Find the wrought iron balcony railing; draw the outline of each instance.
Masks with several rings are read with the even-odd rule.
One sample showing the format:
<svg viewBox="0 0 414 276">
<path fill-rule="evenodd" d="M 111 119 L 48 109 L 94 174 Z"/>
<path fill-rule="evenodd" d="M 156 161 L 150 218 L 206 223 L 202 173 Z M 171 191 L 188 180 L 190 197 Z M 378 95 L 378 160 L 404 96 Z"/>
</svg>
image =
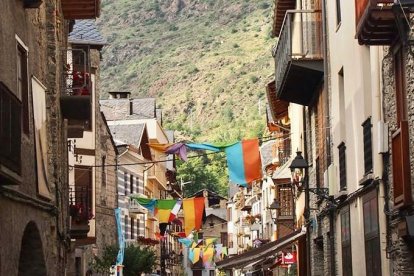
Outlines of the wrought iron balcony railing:
<svg viewBox="0 0 414 276">
<path fill-rule="evenodd" d="M 91 73 L 89 63 L 89 47 L 81 47 L 79 48 L 72 48 L 64 51 L 67 58 L 67 63 L 63 69 L 62 76 L 62 82 L 61 109 L 63 117 L 69 120 L 69 126 L 79 126 L 79 131 L 68 132 L 69 138 L 79 138 L 83 136 L 83 129 L 90 127 L 91 120 L 92 92 L 92 86 Z"/>
<path fill-rule="evenodd" d="M 71 219 L 71 223 L 70 232 L 71 238 L 78 239 L 86 238 L 88 233 L 90 229 L 89 225 L 89 221 L 94 217 L 92 210 L 92 193 L 90 187 L 80 186 L 73 186 L 69 188 L 69 211 Z"/>
<path fill-rule="evenodd" d="M 275 87 L 276 93 L 279 99 L 304 105 L 308 105 L 314 96 L 312 91 L 320 82 L 323 75 L 323 67 L 321 15 L 320 11 L 306 10 L 295 10 L 293 11 L 287 11 L 277 44 L 273 50 L 273 55 L 275 59 Z"/>
</svg>

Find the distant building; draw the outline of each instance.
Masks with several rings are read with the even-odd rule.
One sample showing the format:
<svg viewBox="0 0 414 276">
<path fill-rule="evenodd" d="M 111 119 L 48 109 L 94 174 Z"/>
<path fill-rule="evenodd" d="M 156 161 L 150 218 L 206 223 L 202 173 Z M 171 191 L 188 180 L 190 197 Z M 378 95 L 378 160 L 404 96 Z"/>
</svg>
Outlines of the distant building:
<svg viewBox="0 0 414 276">
<path fill-rule="evenodd" d="M 226 210 L 227 199 L 212 191 L 205 189 L 203 189 L 188 197 L 204 197 L 205 201 L 205 217 L 203 222 L 202 229 L 198 233 L 198 238 L 200 239 L 217 238 L 216 244 L 221 244 L 225 247 L 228 247 L 227 220 L 227 208 Z M 202 260 L 192 265 L 188 259 L 187 250 L 184 250 L 184 261 L 183 263 L 185 271 L 188 275 L 208 276 L 214 274 L 216 269 L 214 266 L 209 268 L 204 267 Z"/>
<path fill-rule="evenodd" d="M 133 194 L 144 197 L 158 199 L 177 198 L 181 197 L 181 188 L 176 184 L 175 175 L 175 163 L 172 158 L 150 148 L 147 143 L 159 143 L 163 144 L 173 142 L 174 137 L 172 132 L 163 129 L 161 110 L 156 108 L 156 102 L 154 98 L 131 99 L 129 92 L 110 92 L 110 100 L 100 100 L 101 109 L 108 121 L 109 127 L 117 145 L 119 153 L 118 164 L 118 203 L 122 210 L 123 221 L 122 226 L 127 244 L 138 244 L 137 238 L 140 236 L 153 239 L 155 241 L 160 233 L 159 225 L 157 219 L 145 209 L 130 200 L 129 195 Z M 163 240 L 162 246 L 155 246 L 161 265 L 156 269 L 160 271 L 164 269 L 167 275 L 176 275 L 180 272 L 179 255 L 181 246 L 176 239 L 167 234 L 167 239 Z M 170 225 L 167 231 L 172 232 L 181 232 L 181 225 Z"/>
</svg>

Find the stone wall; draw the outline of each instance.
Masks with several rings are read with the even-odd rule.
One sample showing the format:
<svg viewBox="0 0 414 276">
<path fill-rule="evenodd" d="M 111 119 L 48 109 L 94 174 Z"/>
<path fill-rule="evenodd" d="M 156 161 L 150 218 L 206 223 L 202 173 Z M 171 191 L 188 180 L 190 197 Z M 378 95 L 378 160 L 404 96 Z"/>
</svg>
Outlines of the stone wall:
<svg viewBox="0 0 414 276">
<path fill-rule="evenodd" d="M 60 8 L 60 1 L 44 0 L 38 9 L 25 9 L 22 1 L 6 0 L 0 2 L 1 15 L 0 20 L 0 79 L 13 93 L 17 93 L 17 36 L 28 49 L 29 125 L 29 133 L 23 134 L 21 142 L 22 180 L 19 185 L 9 186 L 0 186 L 0 230 L 2 234 L 0 238 L 0 275 L 16 275 L 19 269 L 19 261 L 22 244 L 27 250 L 27 244 L 43 250 L 43 260 L 47 275 L 63 275 L 66 261 L 67 229 L 66 225 L 67 217 L 67 174 L 66 141 L 64 133 L 63 121 L 60 114 L 60 76 L 63 63 L 60 49 L 66 46 L 68 27 L 63 18 Z M 48 142 L 47 157 L 48 166 L 47 175 L 49 189 L 50 193 L 47 199 L 38 195 L 34 138 L 31 81 L 32 76 L 36 77 L 46 88 L 46 107 Z M 33 263 L 33 276 L 43 274 L 36 268 L 41 266 L 41 262 Z M 31 231 L 38 232 L 38 236 L 24 234 L 26 228 Z M 24 266 L 30 266 L 30 253 L 29 255 Z M 38 256 L 33 256 L 33 262 L 38 258 Z"/>
<path fill-rule="evenodd" d="M 99 139 L 96 144 L 101 146 L 96 152 L 96 164 L 102 164 L 102 157 L 105 156 L 106 167 L 98 167 L 96 175 L 96 236 L 97 240 L 96 245 L 98 250 L 97 254 L 100 255 L 105 247 L 117 243 L 117 233 L 114 210 L 117 206 L 117 179 L 116 166 L 112 166 L 117 164 L 117 158 L 115 144 L 114 144 L 109 130 L 107 127 L 106 122 L 102 114 L 97 119 L 97 131 Z M 106 183 L 102 182 L 102 177 L 106 177 Z M 105 169 L 105 176 L 104 176 L 101 169 Z"/>
<path fill-rule="evenodd" d="M 414 275 L 414 249 L 413 245 L 409 246 L 409 244 L 398 236 L 397 224 L 403 220 L 397 210 L 393 210 L 393 189 L 392 158 L 388 157 L 390 161 L 387 169 L 388 173 L 388 183 L 390 188 L 388 195 L 390 199 L 389 204 L 391 208 L 390 219 L 390 224 L 391 238 L 388 250 L 390 252 L 392 271 L 393 275 L 399 276 L 406 275 Z M 385 50 L 386 55 L 383 61 L 383 98 L 385 121 L 389 126 L 390 153 L 392 157 L 391 144 L 391 137 L 397 128 L 396 105 L 395 86 L 393 60 L 390 48 Z M 411 175 L 411 188 L 413 194 L 414 192 L 414 150 L 412 150 L 414 147 L 414 112 L 414 60 L 413 53 L 407 49 L 403 49 L 406 56 L 406 72 L 407 104 L 409 131 L 409 149 L 410 153 Z M 405 211 L 408 214 L 414 214 L 414 209 L 412 207 Z"/>
</svg>

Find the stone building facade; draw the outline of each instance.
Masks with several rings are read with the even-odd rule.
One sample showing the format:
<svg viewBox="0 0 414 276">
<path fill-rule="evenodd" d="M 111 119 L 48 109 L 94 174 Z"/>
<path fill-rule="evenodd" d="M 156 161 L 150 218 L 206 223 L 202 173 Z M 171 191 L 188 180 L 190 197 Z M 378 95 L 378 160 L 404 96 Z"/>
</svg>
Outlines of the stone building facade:
<svg viewBox="0 0 414 276">
<path fill-rule="evenodd" d="M 97 255 L 100 256 L 106 246 L 112 245 L 117 243 L 118 237 L 114 211 L 118 206 L 117 198 L 118 194 L 117 185 L 117 172 L 116 168 L 117 160 L 117 149 L 103 114 L 102 112 L 97 124 L 97 128 L 99 132 L 99 141 L 96 143 L 100 145 L 96 152 L 96 163 L 102 165 L 97 169 L 96 182 L 96 233 L 96 243 Z"/>
<path fill-rule="evenodd" d="M 67 163 L 65 125 L 60 109 L 61 77 L 64 61 L 60 50 L 66 46 L 69 23 L 65 21 L 60 1 L 45 0 L 41 1 L 23 1 L 7 0 L 0 3 L 1 16 L 0 21 L 0 130 L 1 143 L 0 158 L 0 247 L 0 275 L 64 275 L 69 243 L 67 224 Z"/>
<path fill-rule="evenodd" d="M 414 237 L 413 228 L 413 221 L 410 225 L 409 219 L 414 217 L 414 209 L 412 203 L 414 188 L 414 150 L 414 137 L 413 133 L 414 125 L 414 117 L 412 111 L 414 108 L 414 86 L 412 80 L 414 76 L 414 58 L 410 46 L 406 45 L 404 40 L 400 39 L 394 47 L 386 47 L 384 58 L 382 62 L 383 68 L 382 74 L 384 86 L 382 99 L 385 113 L 384 119 L 388 126 L 388 137 L 390 154 L 384 155 L 385 163 L 385 179 L 388 190 L 386 197 L 389 203 L 385 206 L 385 210 L 388 214 L 388 226 L 387 251 L 389 254 L 391 262 L 391 270 L 393 275 L 414 275 L 414 255 L 413 244 L 409 241 Z M 402 138 L 403 142 L 407 147 L 399 154 L 394 152 L 393 143 L 397 140 L 399 131 L 406 132 L 406 136 Z M 404 167 L 409 169 L 403 173 L 407 179 L 398 178 L 394 177 L 395 169 Z M 405 195 L 405 199 L 403 204 L 398 204 L 395 198 L 402 190 Z M 405 121 L 407 125 L 404 130 L 402 125 L 401 121 Z M 392 157 L 398 154 L 397 159 Z M 401 88 L 396 87 L 402 83 Z M 402 69 L 398 71 L 398 66 Z"/>
</svg>

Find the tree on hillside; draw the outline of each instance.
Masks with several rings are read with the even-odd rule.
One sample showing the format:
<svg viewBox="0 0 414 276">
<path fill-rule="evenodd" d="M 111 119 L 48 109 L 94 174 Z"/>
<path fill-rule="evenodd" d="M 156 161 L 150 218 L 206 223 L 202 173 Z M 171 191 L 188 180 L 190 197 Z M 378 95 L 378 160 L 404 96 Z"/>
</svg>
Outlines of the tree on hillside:
<svg viewBox="0 0 414 276">
<path fill-rule="evenodd" d="M 187 162 L 179 162 L 177 168 L 178 178 L 185 182 L 190 181 L 192 182 L 183 187 L 184 192 L 184 196 L 188 196 L 200 190 L 205 188 L 216 192 L 223 196 L 227 195 L 228 178 L 226 161 L 224 153 L 216 153 L 218 154 L 204 155 L 193 158 L 189 158 Z"/>
<path fill-rule="evenodd" d="M 124 259 L 123 266 L 124 264 L 123 275 L 126 276 L 130 276 L 141 275 L 141 273 L 151 273 L 155 267 L 156 257 L 157 259 L 155 252 L 149 247 L 134 246 L 132 245 L 125 248 Z M 118 245 L 111 245 L 106 247 L 105 246 L 103 253 L 101 257 L 96 256 L 92 265 L 93 270 L 97 273 L 104 275 L 109 275 L 109 271 L 111 266 L 115 264 L 118 251 Z"/>
</svg>

